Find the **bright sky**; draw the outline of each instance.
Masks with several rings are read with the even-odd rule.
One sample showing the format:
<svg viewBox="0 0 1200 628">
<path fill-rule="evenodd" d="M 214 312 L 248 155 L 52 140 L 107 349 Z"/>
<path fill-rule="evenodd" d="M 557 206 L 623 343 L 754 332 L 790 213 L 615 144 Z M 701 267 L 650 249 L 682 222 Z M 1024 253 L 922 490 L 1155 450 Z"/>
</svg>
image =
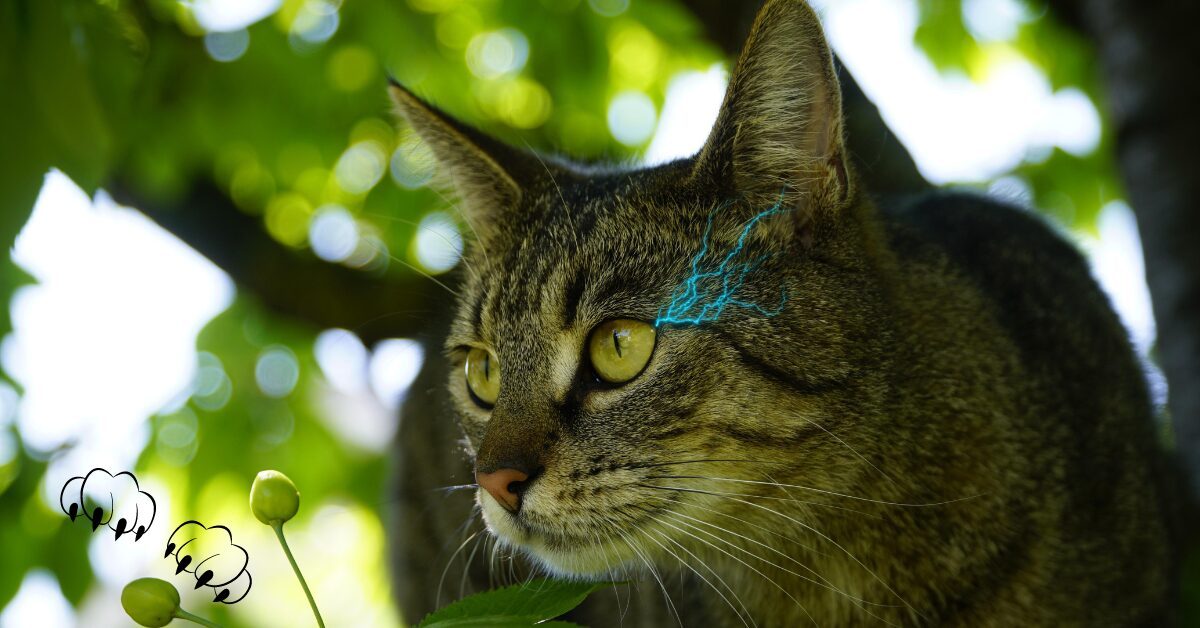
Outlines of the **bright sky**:
<svg viewBox="0 0 1200 628">
<path fill-rule="evenodd" d="M 56 503 L 58 485 L 83 465 L 128 468 L 149 437 L 145 418 L 166 407 L 177 405 L 207 379 L 197 375 L 196 335 L 205 324 L 230 305 L 235 291 L 229 278 L 188 247 L 133 210 L 118 207 L 102 194 L 93 203 L 62 174 L 51 172 L 12 256 L 38 282 L 17 292 L 11 303 L 15 331 L 0 344 L 0 364 L 24 389 L 14 417 L 24 444 L 42 452 L 76 441 L 77 448 L 51 465 L 46 482 L 46 501 Z M 1094 106 L 1078 91 L 1051 92 L 1043 75 L 1019 58 L 999 58 L 982 85 L 940 75 L 911 43 L 917 15 L 914 0 L 820 0 L 830 41 L 927 177 L 934 182 L 985 181 L 1012 168 L 1027 155 L 1055 146 L 1083 154 L 1095 148 L 1100 127 Z M 423 356 L 415 342 L 394 339 L 370 351 L 349 332 L 333 329 L 318 336 L 314 353 L 329 385 L 321 401 L 328 417 L 359 417 L 353 422 L 329 418 L 330 428 L 349 444 L 375 452 L 395 431 L 396 406 L 416 374 Z M 702 72 L 683 72 L 672 80 L 661 112 L 635 91 L 620 94 L 609 109 L 609 120 L 624 140 L 639 143 L 650 137 L 645 161 L 657 163 L 693 153 L 703 144 L 720 103 L 726 78 L 721 66 Z M 1141 249 L 1132 212 L 1119 201 L 1104 208 L 1099 223 L 1099 238 L 1084 240 L 1096 272 L 1143 353 L 1154 340 L 1154 324 L 1142 271 Z M 18 594 L 0 616 L 0 627 L 31 625 L 30 618 L 60 626 L 74 622 L 73 614 L 51 573 L 41 571 L 28 573 Z M 212 31 L 236 31 L 277 9 L 279 0 L 196 0 L 197 18 Z M 1006 38 L 1024 16 L 1016 0 L 966 0 L 968 22 L 981 40 Z M 437 214 L 424 227 L 413 255 L 431 268 L 440 268 L 462 244 L 451 222 Z M 286 394 L 294 384 L 294 357 L 284 350 L 270 350 L 259 359 L 259 386 Z M 338 211 L 329 210 L 319 252 L 335 259 L 358 237 Z M 12 393 L 0 389 L 0 424 L 5 420 Z M 212 373 L 213 390 L 220 389 L 221 367 L 205 366 Z M 0 459 L 13 447 L 0 441 Z M 101 573 L 109 581 L 124 575 Z"/>
</svg>

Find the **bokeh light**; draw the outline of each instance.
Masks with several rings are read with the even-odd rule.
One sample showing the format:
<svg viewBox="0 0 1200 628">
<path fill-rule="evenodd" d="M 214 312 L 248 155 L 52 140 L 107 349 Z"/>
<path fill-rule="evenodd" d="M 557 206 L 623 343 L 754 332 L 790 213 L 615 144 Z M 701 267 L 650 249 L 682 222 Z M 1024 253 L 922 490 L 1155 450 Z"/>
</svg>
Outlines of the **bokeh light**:
<svg viewBox="0 0 1200 628">
<path fill-rule="evenodd" d="M 270 397 L 280 398 L 289 395 L 295 387 L 299 379 L 299 366 L 296 356 L 289 347 L 278 345 L 266 349 L 260 354 L 255 367 L 255 378 L 261 392 Z"/>
<path fill-rule="evenodd" d="M 661 118 L 643 158 L 648 164 L 657 164 L 692 155 L 700 150 L 708 136 L 708 130 L 716 119 L 725 91 L 727 79 L 723 66 L 718 63 L 706 71 L 684 71 L 672 77 L 668 85 Z"/>
<path fill-rule="evenodd" d="M 183 4 L 190 9 L 197 23 L 205 30 L 211 32 L 226 32 L 242 30 L 277 11 L 282 4 L 282 0 L 191 0 Z"/>
<path fill-rule="evenodd" d="M 239 29 L 232 31 L 207 33 L 204 37 L 204 43 L 205 49 L 212 58 L 220 62 L 231 62 L 241 57 L 249 47 L 250 39 L 248 31 L 244 29 Z"/>
<path fill-rule="evenodd" d="M 31 626 L 69 626 L 75 624 L 75 614 L 70 604 L 65 598 L 57 580 L 52 573 L 43 569 L 35 569 L 26 574 L 16 595 L 0 614 L 0 628 L 25 628 Z"/>
<path fill-rule="evenodd" d="M 491 81 L 479 86 L 478 91 L 481 102 L 488 114 L 513 127 L 524 129 L 533 129 L 545 123 L 552 113 L 553 105 L 551 96 L 546 88 L 535 80 L 520 76 L 515 78 Z"/>
<path fill-rule="evenodd" d="M 166 462 L 175 466 L 185 466 L 193 460 L 197 452 L 199 445 L 198 433 L 199 429 L 198 419 L 194 411 L 184 406 L 173 413 L 156 418 L 156 433 L 155 450 L 157 455 Z"/>
<path fill-rule="evenodd" d="M 5 342 L 0 357 L 4 370 L 23 388 L 17 423 L 25 443 L 34 450 L 51 451 L 72 440 L 87 439 L 101 448 L 110 444 L 113 451 L 125 451 L 137 440 L 129 435 L 143 420 L 189 388 L 193 378 L 193 347 L 198 330 L 232 301 L 233 287 L 227 276 L 136 211 L 119 207 L 101 194 L 94 203 L 64 175 L 54 172 L 49 175 L 31 217 L 14 245 L 13 259 L 38 281 L 15 294 L 11 304 L 14 332 Z"/>
<path fill-rule="evenodd" d="M 665 51 L 655 36 L 646 28 L 635 22 L 624 22 L 609 33 L 608 44 L 611 58 L 610 67 L 613 83 L 622 89 L 646 90 L 651 88 L 660 77 L 662 72 L 661 63 Z"/>
<path fill-rule="evenodd" d="M 483 27 L 483 19 L 478 9 L 469 4 L 461 3 L 451 9 L 439 13 L 435 20 L 435 32 L 438 43 L 453 50 L 463 50 L 471 40 Z"/>
<path fill-rule="evenodd" d="M 375 56 L 365 47 L 358 45 L 346 45 L 337 50 L 330 58 L 327 65 L 327 73 L 330 83 L 337 89 L 348 92 L 356 91 L 365 87 L 376 77 L 377 65 Z"/>
<path fill-rule="evenodd" d="M 233 392 L 233 384 L 218 357 L 210 352 L 202 351 L 196 353 L 196 361 L 197 365 L 191 393 L 191 402 L 201 409 L 211 412 L 220 411 L 229 401 Z"/>
<path fill-rule="evenodd" d="M 619 94 L 610 102 L 607 114 L 608 127 L 614 138 L 623 144 L 631 146 L 641 145 L 649 139 L 654 132 L 657 114 L 653 101 L 644 93 L 637 91 L 627 91 Z"/>
<path fill-rule="evenodd" d="M 418 226 L 414 244 L 415 256 L 421 267 L 433 273 L 441 273 L 453 268 L 458 262 L 462 254 L 463 244 L 462 237 L 454 220 L 445 212 L 433 212 L 423 217 Z"/>
<path fill-rule="evenodd" d="M 885 121 L 910 151 L 923 175 L 934 183 L 986 181 L 1014 169 L 1031 154 L 1044 153 L 1056 145 L 1079 155 L 1094 151 L 1099 141 L 1099 115 L 1090 99 L 1077 90 L 1052 91 L 1045 73 L 1013 48 L 1001 44 L 986 48 L 973 77 L 941 74 L 912 40 L 919 21 L 916 0 L 821 0 L 824 23 L 830 42 L 866 93 L 878 106 Z M 974 10 L 1003 11 L 1006 0 L 979 0 Z"/>
<path fill-rule="evenodd" d="M 327 41 L 337 32 L 340 22 L 340 17 L 338 11 L 338 4 L 325 0 L 306 0 L 292 22 L 290 32 L 290 41 L 294 49 L 298 52 L 304 52 Z"/>
<path fill-rule="evenodd" d="M 359 393 L 367 389 L 367 366 L 369 358 L 369 352 L 360 339 L 352 332 L 342 329 L 329 329 L 318 334 L 313 347 L 314 357 L 326 380 L 341 392 L 349 394 Z"/>
<path fill-rule="evenodd" d="M 273 197 L 265 209 L 265 225 L 269 233 L 279 242 L 296 247 L 301 246 L 306 240 L 308 234 L 310 218 L 313 212 L 311 204 L 305 196 L 294 192 L 288 192 Z"/>
<path fill-rule="evenodd" d="M 434 162 L 432 154 L 427 144 L 420 140 L 415 133 L 409 133 L 400 143 L 392 155 L 390 162 L 390 172 L 394 181 L 403 188 L 410 190 L 416 189 L 425 185 L 430 181 L 434 172 Z"/>
<path fill-rule="evenodd" d="M 629 8 L 630 0 L 588 0 L 588 4 L 596 13 L 605 17 L 614 17 L 623 13 Z"/>
<path fill-rule="evenodd" d="M 419 342 L 408 339 L 390 339 L 382 341 L 374 348 L 368 369 L 370 386 L 377 398 L 389 408 L 398 408 L 405 394 L 419 372 L 424 356 L 423 350 Z"/>
<path fill-rule="evenodd" d="M 347 149 L 339 159 L 334 169 L 334 175 L 340 187 L 347 192 L 353 194 L 364 194 L 377 184 L 385 172 L 387 161 L 387 154 L 381 145 L 377 142 L 368 140 L 354 144 Z"/>
<path fill-rule="evenodd" d="M 358 247 L 359 235 L 357 221 L 344 207 L 337 205 L 326 205 L 317 210 L 310 224 L 308 239 L 314 253 L 322 259 L 332 262 L 340 262 L 349 258 Z"/>
<path fill-rule="evenodd" d="M 491 79 L 518 72 L 525 66 L 529 52 L 528 40 L 521 31 L 511 28 L 505 28 L 499 30 L 476 34 L 469 42 L 466 53 L 467 64 L 473 74 L 480 78 Z"/>
<path fill-rule="evenodd" d="M 981 42 L 1009 41 L 1016 37 L 1020 26 L 1032 18 L 1030 9 L 1021 0 L 962 0 L 962 12 L 965 25 L 973 37 Z"/>
</svg>

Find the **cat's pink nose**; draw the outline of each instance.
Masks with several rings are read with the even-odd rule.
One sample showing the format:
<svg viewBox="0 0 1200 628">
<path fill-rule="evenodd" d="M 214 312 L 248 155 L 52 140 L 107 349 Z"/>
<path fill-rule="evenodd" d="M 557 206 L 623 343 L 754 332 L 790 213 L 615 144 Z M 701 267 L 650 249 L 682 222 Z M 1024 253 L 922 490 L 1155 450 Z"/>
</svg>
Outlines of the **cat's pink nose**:
<svg viewBox="0 0 1200 628">
<path fill-rule="evenodd" d="M 478 485 L 484 489 L 498 502 L 510 512 L 517 512 L 520 502 L 520 493 L 524 482 L 530 477 L 527 473 L 511 468 L 503 468 L 490 472 L 481 472 L 476 469 L 476 478 Z"/>
</svg>

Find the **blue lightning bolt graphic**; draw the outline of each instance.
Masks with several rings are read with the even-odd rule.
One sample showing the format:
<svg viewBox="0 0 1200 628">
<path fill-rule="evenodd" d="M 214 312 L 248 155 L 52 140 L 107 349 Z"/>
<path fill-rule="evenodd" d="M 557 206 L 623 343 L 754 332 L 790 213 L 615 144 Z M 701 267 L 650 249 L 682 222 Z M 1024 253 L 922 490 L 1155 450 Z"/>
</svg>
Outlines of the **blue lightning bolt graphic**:
<svg viewBox="0 0 1200 628">
<path fill-rule="evenodd" d="M 777 204 L 761 212 L 742 225 L 742 229 L 734 247 L 711 269 L 701 268 L 708 253 L 709 242 L 715 216 L 722 206 L 717 207 L 710 213 L 704 235 L 701 249 L 692 259 L 690 276 L 677 288 L 673 291 L 671 301 L 659 310 L 655 323 L 656 328 L 666 324 L 682 325 L 696 325 L 718 319 L 727 306 L 732 305 L 756 311 L 766 316 L 775 316 L 781 311 L 786 300 L 786 293 L 782 293 L 779 305 L 773 310 L 768 310 L 757 304 L 739 299 L 736 295 L 749 273 L 753 271 L 766 259 L 765 255 L 752 260 L 736 261 L 752 228 L 763 218 L 785 211 Z"/>
</svg>

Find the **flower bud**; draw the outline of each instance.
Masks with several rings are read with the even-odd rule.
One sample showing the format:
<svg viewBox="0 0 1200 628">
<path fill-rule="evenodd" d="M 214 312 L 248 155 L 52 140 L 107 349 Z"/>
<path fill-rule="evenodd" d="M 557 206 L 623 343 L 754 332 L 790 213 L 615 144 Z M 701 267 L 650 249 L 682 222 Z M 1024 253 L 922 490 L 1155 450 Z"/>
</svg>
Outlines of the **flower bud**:
<svg viewBox="0 0 1200 628">
<path fill-rule="evenodd" d="M 173 585 L 161 579 L 147 577 L 134 580 L 125 586 L 121 595 L 121 605 L 132 620 L 143 626 L 154 628 L 165 626 L 172 621 L 180 607 L 180 595 Z"/>
<path fill-rule="evenodd" d="M 285 474 L 272 470 L 258 472 L 252 487 L 250 497 L 250 503 L 253 514 L 261 522 L 268 525 L 282 524 L 294 517 L 299 508 L 299 494 L 293 482 Z"/>
</svg>

